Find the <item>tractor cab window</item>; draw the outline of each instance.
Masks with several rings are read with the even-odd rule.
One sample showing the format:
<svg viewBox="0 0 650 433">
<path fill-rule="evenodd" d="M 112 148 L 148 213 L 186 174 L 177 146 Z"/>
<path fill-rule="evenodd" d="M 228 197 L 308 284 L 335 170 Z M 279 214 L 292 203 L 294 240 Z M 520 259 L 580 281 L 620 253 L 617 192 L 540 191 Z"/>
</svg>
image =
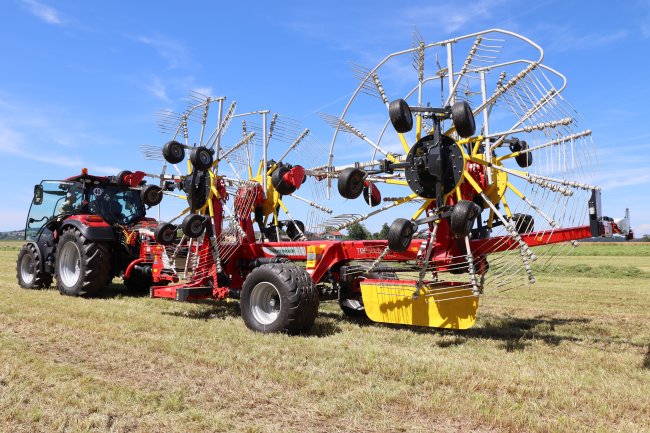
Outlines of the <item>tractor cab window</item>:
<svg viewBox="0 0 650 433">
<path fill-rule="evenodd" d="M 126 190 L 113 186 L 96 186 L 90 189 L 90 209 L 91 213 L 99 215 L 103 218 L 110 224 L 129 224 L 136 220 L 145 216 L 145 210 L 140 198 L 139 191 L 133 190 Z"/>
<path fill-rule="evenodd" d="M 35 193 L 29 213 L 27 221 L 25 235 L 27 240 L 35 240 L 40 229 L 55 216 L 65 214 L 74 214 L 79 212 L 82 206 L 83 194 L 83 188 L 81 184 L 77 182 L 59 181 L 43 181 L 35 189 Z"/>
</svg>

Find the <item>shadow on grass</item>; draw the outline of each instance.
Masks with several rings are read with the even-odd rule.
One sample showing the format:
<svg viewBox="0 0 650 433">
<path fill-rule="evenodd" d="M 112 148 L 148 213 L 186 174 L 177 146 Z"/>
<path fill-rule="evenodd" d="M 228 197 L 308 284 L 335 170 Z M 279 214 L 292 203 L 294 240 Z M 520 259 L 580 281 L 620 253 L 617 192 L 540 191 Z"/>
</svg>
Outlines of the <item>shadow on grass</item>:
<svg viewBox="0 0 650 433">
<path fill-rule="evenodd" d="M 319 338 L 327 337 L 335 335 L 341 332 L 341 329 L 337 322 L 328 320 L 329 321 L 318 320 L 318 318 L 313 326 L 304 336 L 310 338 L 310 337 Z M 323 316 L 323 314 L 319 314 L 319 318 Z"/>
<path fill-rule="evenodd" d="M 556 346 L 565 341 L 576 342 L 582 339 L 572 336 L 555 334 L 555 326 L 569 324 L 588 323 L 592 320 L 583 318 L 569 319 L 540 317 L 530 318 L 519 318 L 507 316 L 486 318 L 479 326 L 465 330 L 438 330 L 442 333 L 455 336 L 456 340 L 439 342 L 438 347 L 447 347 L 453 345 L 459 345 L 471 339 L 484 339 L 498 341 L 500 347 L 508 352 L 523 351 L 534 341 L 541 341 L 550 346 Z"/>
<path fill-rule="evenodd" d="M 465 344 L 468 340 L 477 339 L 494 340 L 499 342 L 499 347 L 509 352 L 522 351 L 534 341 L 543 341 L 546 345 L 557 346 L 563 341 L 577 342 L 583 339 L 573 336 L 559 335 L 555 333 L 556 326 L 568 324 L 589 323 L 590 319 L 583 318 L 569 319 L 541 317 L 529 318 L 519 318 L 508 316 L 482 318 L 482 323 L 478 323 L 475 327 L 465 330 L 444 329 L 379 323 L 375 323 L 368 319 L 350 318 L 334 313 L 321 313 L 321 315 L 336 320 L 353 322 L 362 327 L 371 326 L 382 327 L 419 334 L 435 334 L 448 337 L 434 343 L 439 347 L 444 348 Z M 646 361 L 650 366 L 650 352 L 646 357 Z"/>
<path fill-rule="evenodd" d="M 646 353 L 644 356 L 642 364 L 642 367 L 645 369 L 650 369 L 650 345 L 649 345 Z"/>
<path fill-rule="evenodd" d="M 88 299 L 111 299 L 123 297 L 135 297 L 133 298 L 148 297 L 149 295 L 149 290 L 148 288 L 132 290 L 128 289 L 125 285 L 118 283 L 112 283 L 105 287 L 99 294 L 90 296 L 84 296 Z"/>
<path fill-rule="evenodd" d="M 187 318 L 197 320 L 224 319 L 232 317 L 239 317 L 241 314 L 239 304 L 238 302 L 217 301 L 195 301 L 191 303 L 198 308 L 190 311 L 180 311 L 164 312 L 161 314 L 177 317 Z"/>
</svg>

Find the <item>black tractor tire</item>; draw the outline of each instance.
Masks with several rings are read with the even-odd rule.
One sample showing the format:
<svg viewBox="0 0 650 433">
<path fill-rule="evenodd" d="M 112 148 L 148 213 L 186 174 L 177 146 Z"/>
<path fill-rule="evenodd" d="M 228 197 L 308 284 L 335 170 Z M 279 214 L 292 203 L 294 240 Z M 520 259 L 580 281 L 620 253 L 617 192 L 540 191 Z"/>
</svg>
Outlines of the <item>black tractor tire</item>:
<svg viewBox="0 0 650 433">
<path fill-rule="evenodd" d="M 67 227 L 60 236 L 57 245 L 57 253 L 55 263 L 55 271 L 58 289 L 61 294 L 71 296 L 96 295 L 111 282 L 111 255 L 109 247 L 106 243 L 89 241 L 76 227 Z"/>
<path fill-rule="evenodd" d="M 160 223 L 154 231 L 154 238 L 157 243 L 164 246 L 168 246 L 172 244 L 176 240 L 177 234 L 177 228 L 175 225 L 168 223 Z"/>
<path fill-rule="evenodd" d="M 209 169 L 212 165 L 214 161 L 213 155 L 211 151 L 207 148 L 203 146 L 199 146 L 192 149 L 190 156 L 190 161 L 196 170 L 204 171 Z"/>
<path fill-rule="evenodd" d="M 128 170 L 124 170 L 124 171 L 119 172 L 117 176 L 116 177 L 116 182 L 117 186 L 123 188 L 131 186 L 126 182 L 125 177 L 132 174 L 132 172 Z"/>
<path fill-rule="evenodd" d="M 463 238 L 468 236 L 476 219 L 480 214 L 481 210 L 479 206 L 472 201 L 466 200 L 460 200 L 453 208 L 451 212 L 450 223 L 451 233 L 457 238 Z"/>
<path fill-rule="evenodd" d="M 280 195 L 289 195 L 295 192 L 296 188 L 294 185 L 286 183 L 283 178 L 286 173 L 290 171 L 290 166 L 280 164 L 273 172 L 271 176 L 271 182 L 273 186 Z"/>
<path fill-rule="evenodd" d="M 151 184 L 152 185 L 145 185 L 142 189 L 140 194 L 142 203 L 149 207 L 157 206 L 161 202 L 163 197 L 162 190 L 159 186 Z"/>
<path fill-rule="evenodd" d="M 516 231 L 520 234 L 530 233 L 530 232 L 534 231 L 534 219 L 532 215 L 526 214 L 516 213 L 512 215 L 512 219 L 514 223 Z"/>
<path fill-rule="evenodd" d="M 286 226 L 285 230 L 288 237 L 293 241 L 300 239 L 301 235 L 305 233 L 305 227 L 303 222 L 298 220 L 286 222 Z"/>
<path fill-rule="evenodd" d="M 471 107 L 466 101 L 460 101 L 453 104 L 451 110 L 451 117 L 457 133 L 460 137 L 465 138 L 471 137 L 476 132 L 475 119 Z"/>
<path fill-rule="evenodd" d="M 176 164 L 181 162 L 185 157 L 185 150 L 182 144 L 174 140 L 166 143 L 163 147 L 162 151 L 164 159 L 168 162 L 172 164 Z"/>
<path fill-rule="evenodd" d="M 249 329 L 264 333 L 276 333 L 280 332 L 294 334 L 305 332 L 311 328 L 317 316 L 319 303 L 318 293 L 309 274 L 305 270 L 292 263 L 275 263 L 263 265 L 253 270 L 245 279 L 241 293 L 240 303 L 243 320 Z"/>
<path fill-rule="evenodd" d="M 53 275 L 39 270 L 41 264 L 39 255 L 35 245 L 29 243 L 22 246 L 19 252 L 16 264 L 17 278 L 19 286 L 26 289 L 39 289 L 48 288 L 52 285 Z"/>
<path fill-rule="evenodd" d="M 362 169 L 349 167 L 345 169 L 339 174 L 338 181 L 338 190 L 341 196 L 348 199 L 356 199 L 363 193 L 365 173 Z"/>
<path fill-rule="evenodd" d="M 388 245 L 391 250 L 395 252 L 402 252 L 406 251 L 412 240 L 415 230 L 413 221 L 402 218 L 398 218 L 390 226 L 388 234 Z"/>
<path fill-rule="evenodd" d="M 360 291 L 352 297 L 339 300 L 339 305 L 342 311 L 347 317 L 361 319 L 368 319 L 363 302 L 363 301 Z M 370 273 L 366 275 L 366 278 L 371 279 L 376 279 L 397 280 L 398 278 L 396 273 L 392 272 L 380 272 L 376 273 Z"/>
<path fill-rule="evenodd" d="M 522 168 L 526 168 L 532 165 L 533 161 L 533 155 L 529 152 L 528 152 L 517 155 L 515 158 L 516 163 L 517 162 L 518 166 Z M 530 149 L 526 141 L 520 141 L 520 151 Z"/>
<path fill-rule="evenodd" d="M 188 214 L 183 220 L 181 227 L 183 233 L 190 238 L 197 238 L 203 234 L 205 230 L 205 217 L 197 214 Z"/>
<path fill-rule="evenodd" d="M 389 105 L 389 115 L 391 123 L 396 131 L 399 133 L 405 133 L 411 131 L 413 127 L 413 117 L 408 103 L 402 99 L 393 100 Z"/>
</svg>

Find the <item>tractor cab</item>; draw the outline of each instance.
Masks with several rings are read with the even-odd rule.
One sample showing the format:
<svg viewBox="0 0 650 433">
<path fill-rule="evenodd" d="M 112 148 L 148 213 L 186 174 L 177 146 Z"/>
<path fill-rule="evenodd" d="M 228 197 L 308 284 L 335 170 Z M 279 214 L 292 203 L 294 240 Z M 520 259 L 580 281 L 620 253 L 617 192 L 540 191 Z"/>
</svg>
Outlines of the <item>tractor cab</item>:
<svg viewBox="0 0 650 433">
<path fill-rule="evenodd" d="M 34 187 L 34 195 L 26 223 L 25 234 L 25 239 L 37 241 L 42 233 L 50 230 L 46 227 L 57 219 L 79 214 L 100 216 L 104 221 L 110 225 L 116 224 L 129 225 L 145 217 L 146 211 L 141 199 L 140 191 L 121 186 L 114 182 L 109 182 L 109 178 L 88 176 L 71 178 L 62 181 L 58 180 L 45 180 Z"/>
<path fill-rule="evenodd" d="M 47 228 L 48 224 L 60 216 L 78 214 L 81 210 L 83 205 L 84 193 L 84 186 L 81 182 L 50 180 L 45 180 L 34 187 L 34 195 L 27 219 L 25 231 L 25 239 L 28 240 L 36 241 L 44 230 L 51 231 Z"/>
</svg>

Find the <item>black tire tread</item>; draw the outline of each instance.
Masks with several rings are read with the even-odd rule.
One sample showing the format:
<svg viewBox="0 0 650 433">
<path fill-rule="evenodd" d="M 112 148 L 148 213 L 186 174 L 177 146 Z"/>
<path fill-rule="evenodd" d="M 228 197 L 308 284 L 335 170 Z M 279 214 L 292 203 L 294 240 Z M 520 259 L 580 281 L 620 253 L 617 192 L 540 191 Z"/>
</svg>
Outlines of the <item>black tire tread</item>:
<svg viewBox="0 0 650 433">
<path fill-rule="evenodd" d="M 263 265 L 253 270 L 246 279 L 242 292 L 249 292 L 254 287 L 252 281 L 257 279 L 259 273 L 265 274 L 270 273 L 280 281 L 288 290 L 287 296 L 288 306 L 286 320 L 274 329 L 269 330 L 252 328 L 248 322 L 250 313 L 242 306 L 242 315 L 247 325 L 251 329 L 262 332 L 284 332 L 292 334 L 305 332 L 313 325 L 318 313 L 319 302 L 318 293 L 309 274 L 303 269 L 292 263 L 275 263 Z M 263 275 L 260 280 L 271 278 Z"/>
<path fill-rule="evenodd" d="M 88 240 L 76 227 L 68 227 L 63 230 L 58 245 L 59 250 L 65 242 L 72 241 L 77 243 L 80 248 L 81 258 L 81 265 L 83 272 L 81 280 L 81 284 L 77 283 L 74 288 L 67 288 L 59 281 L 58 272 L 58 263 L 55 267 L 57 280 L 57 286 L 61 294 L 72 296 L 78 296 L 82 294 L 91 295 L 97 294 L 111 282 L 111 271 L 110 250 L 107 244 L 100 242 L 95 242 Z"/>
<path fill-rule="evenodd" d="M 363 181 L 353 184 L 352 181 L 355 177 L 364 177 L 365 173 L 361 169 L 350 167 L 343 170 L 339 175 L 337 184 L 339 193 L 342 197 L 349 199 L 356 199 L 362 194 L 364 185 L 363 186 Z"/>
<path fill-rule="evenodd" d="M 412 221 L 402 218 L 398 218 L 390 226 L 387 239 L 389 248 L 393 251 L 398 252 L 406 251 L 411 242 L 414 231 L 412 228 Z M 405 241 L 405 237 L 408 233 L 410 227 L 410 238 L 407 244 Z"/>
<path fill-rule="evenodd" d="M 459 136 L 463 138 L 467 138 L 473 136 L 476 129 L 474 116 L 473 116 L 471 108 L 466 101 L 458 101 L 452 107 L 452 120 Z"/>
<path fill-rule="evenodd" d="M 471 230 L 470 219 L 473 226 L 475 218 L 480 214 L 480 207 L 472 201 L 468 200 L 460 200 L 454 207 L 451 213 L 450 224 L 451 231 L 454 236 L 458 238 L 463 238 L 469 234 Z"/>
<path fill-rule="evenodd" d="M 53 278 L 52 274 L 37 271 L 40 267 L 40 260 L 38 252 L 33 244 L 29 243 L 22 246 L 19 252 L 16 264 L 17 278 L 20 287 L 27 289 L 41 289 L 48 288 L 52 285 Z M 21 272 L 20 267 L 22 259 L 25 254 L 31 254 L 34 261 L 34 267 L 36 271 L 32 283 L 28 285 L 23 282 L 21 278 Z"/>
</svg>

